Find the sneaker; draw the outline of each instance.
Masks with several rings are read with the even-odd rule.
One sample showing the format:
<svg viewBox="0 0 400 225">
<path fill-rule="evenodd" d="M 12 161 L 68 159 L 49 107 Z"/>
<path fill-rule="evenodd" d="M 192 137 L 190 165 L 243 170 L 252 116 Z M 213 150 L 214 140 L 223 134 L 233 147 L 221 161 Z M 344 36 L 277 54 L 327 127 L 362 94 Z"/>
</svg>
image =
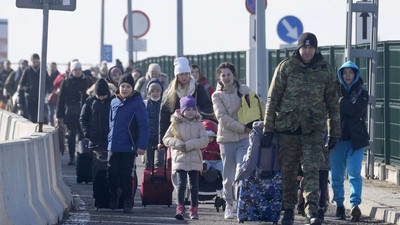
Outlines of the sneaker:
<svg viewBox="0 0 400 225">
<path fill-rule="evenodd" d="M 175 218 L 178 220 L 184 220 L 183 214 L 184 212 L 184 206 L 182 204 L 178 204 L 177 208 L 176 209 L 176 213 Z"/>
<path fill-rule="evenodd" d="M 345 210 L 344 206 L 339 206 L 338 208 L 337 206 L 336 215 L 336 219 L 341 220 L 346 220 L 346 217 Z"/>
<path fill-rule="evenodd" d="M 293 225 L 294 223 L 294 210 L 292 209 L 288 209 L 284 211 L 284 213 L 281 223 L 283 225 Z"/>
<path fill-rule="evenodd" d="M 190 219 L 199 219 L 197 211 L 199 209 L 196 207 L 190 207 L 189 211 L 189 215 Z"/>
<path fill-rule="evenodd" d="M 322 223 L 321 219 L 316 215 L 318 214 L 312 213 L 308 213 L 306 217 L 308 222 L 309 222 L 310 225 L 321 225 Z"/>
<path fill-rule="evenodd" d="M 320 219 L 322 223 L 324 222 L 324 218 L 325 210 L 323 209 L 318 209 L 318 213 L 316 214 L 318 214 L 318 218 Z"/>
<path fill-rule="evenodd" d="M 358 206 L 354 206 L 351 210 L 351 222 L 359 222 L 361 216 L 361 212 Z"/>
<path fill-rule="evenodd" d="M 110 196 L 110 200 L 109 207 L 111 210 L 115 210 L 119 205 L 119 199 L 122 193 L 122 189 L 118 188 L 116 193 L 111 193 Z"/>
<path fill-rule="evenodd" d="M 226 205 L 225 213 L 224 214 L 224 218 L 227 219 L 232 219 L 234 218 L 233 209 L 233 205 L 227 204 L 229 205 Z"/>
</svg>

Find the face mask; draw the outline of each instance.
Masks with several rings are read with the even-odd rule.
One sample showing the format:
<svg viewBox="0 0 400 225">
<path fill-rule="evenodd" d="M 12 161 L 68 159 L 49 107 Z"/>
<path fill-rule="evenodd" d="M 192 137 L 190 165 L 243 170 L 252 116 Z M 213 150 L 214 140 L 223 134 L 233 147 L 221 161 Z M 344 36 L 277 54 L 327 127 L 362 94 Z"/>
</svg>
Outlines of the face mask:
<svg viewBox="0 0 400 225">
<path fill-rule="evenodd" d="M 162 97 L 155 98 L 151 97 L 151 100 L 153 101 L 157 101 Z"/>
</svg>

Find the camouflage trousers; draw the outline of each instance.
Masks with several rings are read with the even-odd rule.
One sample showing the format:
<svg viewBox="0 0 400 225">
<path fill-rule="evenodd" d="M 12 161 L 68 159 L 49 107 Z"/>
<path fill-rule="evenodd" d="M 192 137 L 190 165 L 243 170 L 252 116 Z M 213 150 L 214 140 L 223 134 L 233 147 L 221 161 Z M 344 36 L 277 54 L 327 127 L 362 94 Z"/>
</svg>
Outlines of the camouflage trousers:
<svg viewBox="0 0 400 225">
<path fill-rule="evenodd" d="M 298 185 L 297 180 L 298 170 L 302 158 L 303 162 L 304 184 L 304 189 L 303 196 L 305 200 L 305 213 L 317 213 L 318 208 L 319 174 L 320 161 L 324 159 L 323 156 L 322 143 L 323 141 L 319 132 L 315 132 L 309 135 L 298 135 L 280 134 L 280 144 L 279 157 L 281 161 L 282 171 L 282 180 L 283 190 L 282 188 L 283 205 L 284 209 L 293 209 L 297 203 L 297 195 Z"/>
</svg>

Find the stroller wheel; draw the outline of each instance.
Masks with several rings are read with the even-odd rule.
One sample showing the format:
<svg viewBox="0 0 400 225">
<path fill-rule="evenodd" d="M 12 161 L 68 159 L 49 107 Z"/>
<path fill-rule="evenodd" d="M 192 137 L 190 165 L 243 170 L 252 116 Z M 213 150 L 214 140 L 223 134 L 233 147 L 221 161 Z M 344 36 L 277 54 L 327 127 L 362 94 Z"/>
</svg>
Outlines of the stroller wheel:
<svg viewBox="0 0 400 225">
<path fill-rule="evenodd" d="M 222 206 L 222 210 L 225 211 L 226 205 L 226 201 L 225 200 L 221 198 Z"/>
</svg>

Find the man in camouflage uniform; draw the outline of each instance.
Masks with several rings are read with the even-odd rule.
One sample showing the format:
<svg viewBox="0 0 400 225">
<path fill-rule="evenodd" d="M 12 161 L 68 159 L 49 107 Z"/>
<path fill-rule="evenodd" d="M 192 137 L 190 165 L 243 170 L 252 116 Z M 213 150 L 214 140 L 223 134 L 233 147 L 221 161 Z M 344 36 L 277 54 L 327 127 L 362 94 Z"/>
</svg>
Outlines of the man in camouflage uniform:
<svg viewBox="0 0 400 225">
<path fill-rule="evenodd" d="M 301 156 L 303 160 L 303 168 L 305 180 L 304 194 L 307 218 L 310 224 L 317 225 L 322 223 L 317 214 L 318 208 L 319 172 L 320 161 L 323 160 L 323 142 L 321 135 L 326 125 L 328 125 L 329 149 L 333 149 L 340 137 L 339 110 L 336 76 L 330 66 L 322 57 L 317 48 L 317 39 L 313 33 L 303 33 L 299 39 L 297 48 L 291 57 L 280 62 L 275 71 L 268 95 L 264 125 L 262 145 L 266 147 L 270 147 L 273 132 L 280 132 L 280 149 L 279 156 L 282 162 L 283 206 L 285 212 L 282 221 L 282 225 L 291 225 L 294 221 L 294 208 L 297 202 L 297 174 Z"/>
</svg>

